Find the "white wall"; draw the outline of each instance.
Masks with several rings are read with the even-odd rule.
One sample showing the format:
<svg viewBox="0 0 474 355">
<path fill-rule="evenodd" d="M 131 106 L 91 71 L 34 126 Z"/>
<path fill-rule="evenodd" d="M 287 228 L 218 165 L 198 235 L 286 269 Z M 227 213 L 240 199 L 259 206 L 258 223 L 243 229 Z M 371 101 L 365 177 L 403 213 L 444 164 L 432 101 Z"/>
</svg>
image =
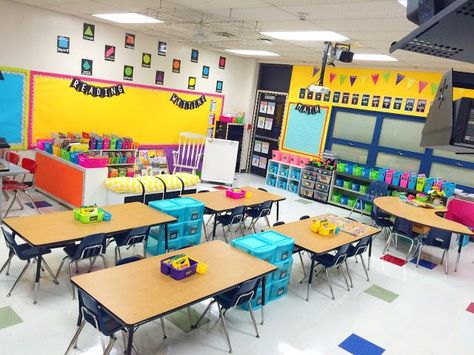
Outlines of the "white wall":
<svg viewBox="0 0 474 355">
<path fill-rule="evenodd" d="M 8 1 L 0 0 L 0 31 L 3 35 L 0 47 L 0 66 L 6 66 L 71 75 L 80 75 L 81 58 L 93 59 L 93 77 L 123 82 L 123 65 L 134 65 L 134 83 L 154 86 L 156 69 L 165 72 L 164 88 L 187 89 L 188 76 L 197 77 L 196 91 L 215 93 L 216 80 L 223 80 L 223 93 L 225 97 L 224 112 L 244 111 L 246 119 L 250 122 L 253 111 L 253 103 L 258 70 L 257 60 L 244 58 L 213 51 L 196 46 L 170 42 L 163 38 L 157 38 L 134 31 L 128 31 L 136 35 L 135 50 L 124 48 L 125 29 L 98 22 L 83 19 Z M 70 54 L 56 53 L 57 35 L 69 36 L 71 40 Z M 95 41 L 82 40 L 83 22 L 95 24 Z M 104 48 L 105 44 L 116 46 L 116 62 L 104 61 Z M 151 68 L 141 68 L 142 52 L 153 54 Z M 166 57 L 156 55 L 159 40 L 169 43 Z M 171 67 L 173 58 L 181 59 L 181 73 L 172 73 Z M 190 63 L 191 48 L 199 49 L 199 63 Z M 209 79 L 202 79 L 201 74 L 203 64 L 210 66 Z M 227 57 L 225 70 L 217 68 L 220 55 Z M 247 149 L 244 145 L 242 161 L 246 160 Z"/>
</svg>

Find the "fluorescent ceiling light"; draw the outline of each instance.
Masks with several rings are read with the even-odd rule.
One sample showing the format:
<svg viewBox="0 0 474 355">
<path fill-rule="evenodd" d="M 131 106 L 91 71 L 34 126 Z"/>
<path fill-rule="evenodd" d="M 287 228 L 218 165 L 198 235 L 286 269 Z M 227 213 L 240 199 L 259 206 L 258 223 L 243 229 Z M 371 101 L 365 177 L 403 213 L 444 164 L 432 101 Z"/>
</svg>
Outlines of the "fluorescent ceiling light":
<svg viewBox="0 0 474 355">
<path fill-rule="evenodd" d="M 388 55 L 378 54 L 365 54 L 355 53 L 353 59 L 353 60 L 364 61 L 384 61 L 388 62 L 393 61 L 398 61 L 397 59 Z"/>
<path fill-rule="evenodd" d="M 402 6 L 407 7 L 407 0 L 397 0 Z"/>
<path fill-rule="evenodd" d="M 136 13 L 114 13 L 112 14 L 95 14 L 92 16 L 96 17 L 114 22 L 120 23 L 131 24 L 152 24 L 164 22 L 154 18 Z"/>
<path fill-rule="evenodd" d="M 295 41 L 346 41 L 350 39 L 332 31 L 290 31 L 288 32 L 261 32 L 261 34 L 267 36 L 278 39 L 282 40 Z"/>
<path fill-rule="evenodd" d="M 237 49 L 228 49 L 225 51 L 232 53 L 241 55 L 254 56 L 279 56 L 279 54 L 273 52 L 262 50 L 255 50 Z"/>
</svg>

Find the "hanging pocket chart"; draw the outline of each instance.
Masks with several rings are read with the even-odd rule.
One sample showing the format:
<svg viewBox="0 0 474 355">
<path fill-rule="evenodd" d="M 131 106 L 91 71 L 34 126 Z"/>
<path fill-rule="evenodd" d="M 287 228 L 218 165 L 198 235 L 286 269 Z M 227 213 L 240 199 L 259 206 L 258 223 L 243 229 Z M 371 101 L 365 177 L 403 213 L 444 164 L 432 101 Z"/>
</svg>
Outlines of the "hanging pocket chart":
<svg viewBox="0 0 474 355">
<path fill-rule="evenodd" d="M 293 152 L 314 156 L 318 156 L 324 149 L 324 143 L 323 139 L 327 124 L 327 119 L 328 107 L 320 107 L 320 112 L 315 114 L 309 114 L 301 112 L 295 109 L 296 105 L 295 103 L 290 103 L 288 110 L 287 117 L 283 139 L 282 149 Z"/>
</svg>

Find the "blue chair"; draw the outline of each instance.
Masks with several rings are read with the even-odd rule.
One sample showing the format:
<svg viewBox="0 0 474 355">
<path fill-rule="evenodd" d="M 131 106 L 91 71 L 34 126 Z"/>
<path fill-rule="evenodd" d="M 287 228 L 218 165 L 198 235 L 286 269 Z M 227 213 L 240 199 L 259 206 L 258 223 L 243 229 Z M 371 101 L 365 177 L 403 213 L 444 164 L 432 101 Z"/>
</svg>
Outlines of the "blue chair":
<svg viewBox="0 0 474 355">
<path fill-rule="evenodd" d="M 270 227 L 270 223 L 268 217 L 270 215 L 273 203 L 274 202 L 270 200 L 264 202 L 258 206 L 254 207 L 247 208 L 245 211 L 245 215 L 244 220 L 251 217 L 251 221 L 249 226 L 248 229 L 252 228 L 255 234 L 256 233 L 257 233 L 255 225 L 258 221 L 260 218 L 264 218 L 266 222 L 268 227 Z"/>
<path fill-rule="evenodd" d="M 363 257 L 363 253 L 367 252 L 372 237 L 363 237 L 355 246 L 351 244 L 350 243 L 347 253 L 347 257 L 345 261 L 345 264 L 351 285 L 352 288 L 353 286 L 353 282 L 349 270 L 347 263 L 347 259 L 353 257 L 357 258 L 357 256 L 359 256 L 368 282 L 370 281 L 367 269 Z"/>
<path fill-rule="evenodd" d="M 50 248 L 37 248 L 25 243 L 23 244 L 17 244 L 14 236 L 2 227 L 1 227 L 9 254 L 8 258 L 0 270 L 0 275 L 6 268 L 6 275 L 9 275 L 9 271 L 12 258 L 15 254 L 21 261 L 26 261 L 26 264 L 7 295 L 7 297 L 10 297 L 12 292 L 24 275 L 30 265 L 32 259 L 38 260 L 40 257 L 42 263 L 52 278 L 55 284 L 59 284 L 51 269 L 43 257 L 43 255 L 51 253 Z M 39 287 L 35 287 L 34 304 L 38 303 L 37 302 Z"/>
<path fill-rule="evenodd" d="M 242 232 L 242 236 L 246 236 L 242 227 L 244 216 L 245 206 L 238 206 L 231 210 L 230 213 L 221 214 L 216 216 L 216 222 L 222 226 L 223 233 L 225 241 L 228 243 L 228 239 L 227 236 L 230 232 L 233 225 L 238 224 L 238 229 Z"/>
<path fill-rule="evenodd" d="M 356 202 L 352 208 L 350 212 L 349 217 L 350 218 L 358 202 L 363 203 L 361 202 L 372 203 L 373 205 L 373 200 L 377 197 L 387 195 L 388 189 L 388 184 L 384 181 L 376 180 L 371 182 L 369 186 L 366 194 L 357 196 Z M 363 214 L 363 208 L 360 209 L 361 217 Z"/>
<path fill-rule="evenodd" d="M 338 248 L 336 254 L 325 253 L 323 254 L 316 254 L 312 255 L 312 264 L 313 270 L 310 271 L 310 275 L 307 290 L 307 296 L 306 301 L 309 301 L 309 293 L 311 285 L 312 280 L 311 280 L 313 272 L 312 271 L 321 264 L 322 268 L 316 273 L 315 278 L 323 271 L 325 271 L 326 277 L 333 300 L 335 299 L 331 281 L 329 276 L 328 269 L 335 267 L 340 271 L 345 281 L 348 292 L 350 290 L 348 282 L 342 267 L 340 267 L 345 261 L 347 257 L 347 253 L 350 246 L 350 244 L 346 244 Z M 317 263 L 313 266 L 313 265 L 314 263 Z"/>
<path fill-rule="evenodd" d="M 116 243 L 115 252 L 115 263 L 122 258 L 121 253 L 121 248 L 125 246 L 127 250 L 132 247 L 138 244 L 143 244 L 143 256 L 146 257 L 146 244 L 150 228 L 149 226 L 143 227 L 134 228 L 124 233 L 114 236 L 113 238 Z"/>
<path fill-rule="evenodd" d="M 222 324 L 229 348 L 229 353 L 232 353 L 232 347 L 226 324 L 225 315 L 228 310 L 237 306 L 247 303 L 249 311 L 253 324 L 256 333 L 256 337 L 259 338 L 259 335 L 257 326 L 252 308 L 251 301 L 255 296 L 260 282 L 259 278 L 250 280 L 243 283 L 229 291 L 225 292 L 214 297 L 214 299 L 207 307 L 196 323 L 192 328 L 197 328 L 201 321 L 210 309 L 213 304 L 217 303 L 219 311 L 219 318 Z"/>
<path fill-rule="evenodd" d="M 90 262 L 89 273 L 97 257 L 101 257 L 105 268 L 107 267 L 106 261 L 104 255 L 106 249 L 105 240 L 105 234 L 95 234 L 83 238 L 80 243 L 67 246 L 63 250 L 67 254 L 62 260 L 55 277 L 57 278 L 66 260 L 70 258 L 69 267 L 69 277 L 72 278 L 72 263 L 76 262 L 76 274 L 78 271 L 78 261 L 83 260 L 89 260 Z M 73 299 L 75 299 L 74 285 L 71 283 Z"/>
<path fill-rule="evenodd" d="M 448 274 L 449 252 L 452 234 L 450 231 L 441 230 L 436 228 L 431 228 L 431 229 L 426 238 L 421 239 L 421 244 L 419 247 L 417 261 L 417 266 L 418 268 L 422 249 L 423 246 L 430 246 L 438 248 L 443 249 L 443 253 L 442 255 L 440 264 L 443 264 L 444 258 L 446 255 L 445 269 L 445 273 Z"/>
<path fill-rule="evenodd" d="M 422 244 L 418 237 L 413 231 L 413 222 L 402 218 L 397 217 L 395 221 L 394 225 L 388 239 L 387 240 L 386 245 L 383 251 L 383 254 L 388 251 L 389 251 L 390 245 L 393 239 L 395 241 L 395 245 L 398 245 L 398 238 L 406 239 L 410 242 L 410 246 L 406 258 L 407 262 L 414 245 L 415 246 L 415 250 Z"/>
<path fill-rule="evenodd" d="M 392 228 L 394 223 L 390 220 L 390 215 L 389 215 L 385 213 L 381 210 L 374 204 L 373 203 L 373 208 L 371 212 L 371 217 L 373 221 L 373 224 L 381 228 L 382 230 L 385 234 L 386 239 L 388 239 L 388 237 L 391 232 L 391 228 Z"/>
<path fill-rule="evenodd" d="M 134 262 L 138 261 L 143 260 L 143 257 L 138 255 L 134 256 L 133 256 L 121 259 L 117 261 L 116 262 L 116 266 L 118 266 Z"/>
</svg>

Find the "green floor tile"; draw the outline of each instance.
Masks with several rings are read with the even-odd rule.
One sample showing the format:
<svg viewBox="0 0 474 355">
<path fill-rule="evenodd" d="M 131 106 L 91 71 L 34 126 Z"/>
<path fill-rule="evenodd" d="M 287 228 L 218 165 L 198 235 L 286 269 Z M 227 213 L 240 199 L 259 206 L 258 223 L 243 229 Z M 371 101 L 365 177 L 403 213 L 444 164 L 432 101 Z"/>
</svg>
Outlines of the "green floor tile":
<svg viewBox="0 0 474 355">
<path fill-rule="evenodd" d="M 364 291 L 367 293 L 373 296 L 389 303 L 393 302 L 395 299 L 399 297 L 399 295 L 395 293 L 376 285 L 372 285 L 371 287 Z"/>
<path fill-rule="evenodd" d="M 191 331 L 188 313 L 187 309 L 183 309 L 172 314 L 166 317 L 166 320 L 170 321 L 174 325 L 184 332 L 187 333 Z M 192 322 L 194 325 L 202 314 L 191 308 L 190 310 Z M 199 326 L 200 327 L 210 322 L 210 320 L 205 317 L 200 321 Z"/>
<path fill-rule="evenodd" d="M 0 329 L 6 328 L 14 325 L 20 323 L 24 322 L 23 321 L 11 307 L 7 306 L 5 307 L 1 307 L 0 310 Z"/>
<path fill-rule="evenodd" d="M 304 204 L 308 205 L 306 204 L 310 204 L 313 202 L 305 199 L 298 199 L 294 201 Z"/>
</svg>

